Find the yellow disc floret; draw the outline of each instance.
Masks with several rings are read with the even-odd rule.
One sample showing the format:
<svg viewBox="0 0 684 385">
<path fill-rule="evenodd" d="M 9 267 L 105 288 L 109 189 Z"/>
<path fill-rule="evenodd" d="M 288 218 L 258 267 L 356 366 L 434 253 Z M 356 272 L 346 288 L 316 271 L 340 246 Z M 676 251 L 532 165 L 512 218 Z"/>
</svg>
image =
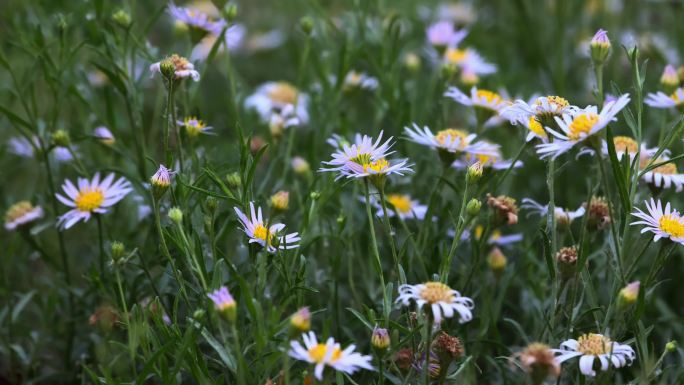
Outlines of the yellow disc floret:
<svg viewBox="0 0 684 385">
<path fill-rule="evenodd" d="M 614 146 L 616 151 L 620 151 L 625 152 L 629 154 L 635 154 L 639 147 L 637 142 L 633 139 L 629 137 L 625 136 L 615 136 L 614 139 Z"/>
<path fill-rule="evenodd" d="M 529 122 L 528 127 L 530 131 L 531 131 L 539 137 L 546 139 L 548 138 L 548 136 L 545 130 L 542 125 L 537 119 L 535 116 L 531 116 Z"/>
<path fill-rule="evenodd" d="M 449 303 L 453 301 L 453 296 L 452 291 L 450 287 L 440 282 L 428 282 L 424 284 L 425 286 L 420 293 L 420 297 L 424 300 L 431 304 L 440 302 L 444 302 Z"/>
<path fill-rule="evenodd" d="M 328 349 L 326 344 L 318 344 L 308 349 L 308 353 L 311 360 L 318 364 L 323 363 L 328 353 Z M 330 357 L 330 363 L 337 361 L 341 356 L 342 351 L 338 348 L 332 348 L 334 349 Z"/>
<path fill-rule="evenodd" d="M 570 140 L 575 141 L 579 140 L 582 134 L 588 135 L 599 120 L 599 116 L 594 113 L 585 113 L 575 117 L 569 126 L 570 132 L 568 136 Z"/>
<path fill-rule="evenodd" d="M 438 143 L 442 146 L 449 145 L 458 141 L 458 148 L 463 149 L 469 144 L 467 140 L 468 133 L 462 130 L 451 128 L 439 131 L 435 137 Z"/>
<path fill-rule="evenodd" d="M 585 355 L 593 355 L 610 354 L 612 351 L 612 342 L 609 338 L 599 334 L 589 333 L 583 335 L 578 338 L 578 346 L 577 350 Z"/>
<path fill-rule="evenodd" d="M 75 204 L 77 209 L 81 211 L 88 212 L 92 211 L 100 207 L 104 200 L 104 194 L 100 188 L 94 189 L 85 189 L 79 192 L 75 199 Z"/>
<path fill-rule="evenodd" d="M 662 216 L 659 220 L 659 228 L 671 236 L 677 238 L 684 237 L 684 223 L 681 217 L 673 214 L 667 214 Z"/>
<path fill-rule="evenodd" d="M 389 162 L 384 158 L 382 158 L 375 161 L 363 164 L 363 171 L 366 173 L 372 173 L 376 174 L 383 173 L 389 166 Z"/>
<path fill-rule="evenodd" d="M 261 224 L 257 224 L 254 229 L 253 234 L 254 237 L 261 240 L 266 241 L 267 245 L 271 245 L 274 234 L 271 233 L 266 227 Z"/>
<path fill-rule="evenodd" d="M 412 207 L 411 199 L 408 195 L 392 194 L 388 194 L 387 197 L 387 201 L 394 206 L 395 209 L 399 212 L 405 214 L 410 212 Z"/>
<path fill-rule="evenodd" d="M 275 86 L 270 89 L 268 93 L 268 97 L 274 102 L 285 104 L 295 105 L 297 100 L 298 94 L 298 90 L 294 86 L 289 83 L 285 82 L 277 82 Z"/>
<path fill-rule="evenodd" d="M 502 101 L 502 97 L 497 93 L 487 90 L 480 89 L 476 91 L 476 99 L 482 103 L 486 103 L 486 107 L 491 107 L 491 105 L 499 105 Z"/>
</svg>

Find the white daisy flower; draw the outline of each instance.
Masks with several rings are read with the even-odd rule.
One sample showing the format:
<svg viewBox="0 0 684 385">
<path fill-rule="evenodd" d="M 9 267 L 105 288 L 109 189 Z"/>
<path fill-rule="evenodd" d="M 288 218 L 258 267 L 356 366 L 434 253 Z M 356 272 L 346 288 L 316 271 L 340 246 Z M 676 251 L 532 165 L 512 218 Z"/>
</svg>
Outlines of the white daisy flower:
<svg viewBox="0 0 684 385">
<path fill-rule="evenodd" d="M 554 119 L 561 129 L 562 134 L 546 126 L 547 132 L 551 133 L 555 138 L 553 142 L 540 144 L 536 146 L 538 155 L 543 159 L 550 157 L 554 159 L 566 152 L 576 145 L 591 137 L 603 129 L 611 122 L 617 120 L 615 116 L 629 103 L 630 99 L 628 94 L 624 94 L 615 101 L 607 103 L 599 113 L 596 106 L 592 106 L 567 114 L 562 115 L 562 119 L 556 116 Z"/>
<path fill-rule="evenodd" d="M 257 243 L 266 249 L 270 253 L 275 253 L 279 250 L 287 250 L 299 247 L 298 242 L 300 238 L 297 232 L 281 236 L 277 234 L 285 228 L 285 225 L 280 223 L 271 224 L 268 230 L 265 226 L 261 207 L 256 212 L 253 202 L 250 202 L 250 219 L 239 208 L 233 207 L 243 227 L 243 231 L 250 238 L 249 243 Z"/>
<path fill-rule="evenodd" d="M 269 122 L 269 126 L 272 134 L 280 132 L 284 129 L 291 127 L 298 126 L 302 123 L 299 118 L 295 113 L 295 109 L 293 105 L 287 105 L 279 111 L 272 113 Z"/>
<path fill-rule="evenodd" d="M 388 208 L 388 217 L 393 217 L 397 214 L 402 220 L 411 219 L 424 220 L 427 210 L 427 206 L 422 204 L 417 200 L 413 200 L 409 195 L 403 194 L 387 194 L 385 197 L 390 206 Z M 372 202 L 377 210 L 376 215 L 381 218 L 384 214 L 382 208 L 381 203 L 376 200 Z"/>
<path fill-rule="evenodd" d="M 586 376 L 594 377 L 597 373 L 594 369 L 595 360 L 599 359 L 601 371 L 607 371 L 611 364 L 616 368 L 620 368 L 624 366 L 630 366 L 636 358 L 634 350 L 628 345 L 614 342 L 609 338 L 601 334 L 590 333 L 580 336 L 577 340 L 573 339 L 566 340 L 561 344 L 559 349 L 552 349 L 555 354 L 557 354 L 556 359 L 560 363 L 576 357 L 580 357 L 579 364 L 580 372 Z"/>
<path fill-rule="evenodd" d="M 223 44 L 220 44 L 217 49 L 217 54 L 225 52 L 226 46 L 229 51 L 234 51 L 238 49 L 242 46 L 246 33 L 246 28 L 240 24 L 235 24 L 230 26 L 229 26 L 224 34 L 224 39 Z M 222 28 L 214 34 L 209 34 L 201 39 L 193 48 L 190 56 L 191 60 L 199 61 L 206 60 L 214 46 L 219 38 Z"/>
<path fill-rule="evenodd" d="M 467 95 L 457 88 L 452 86 L 448 88 L 444 95 L 463 105 L 484 109 L 494 114 L 498 114 L 505 107 L 509 105 L 509 102 L 505 101 L 498 93 L 483 89 L 479 89 L 476 87 L 472 87 L 470 91 L 470 95 Z"/>
<path fill-rule="evenodd" d="M 559 207 L 554 207 L 554 215 L 558 224 L 569 224 L 574 220 L 584 215 L 585 211 L 584 207 L 580 206 L 577 210 L 573 211 Z M 548 211 L 549 205 L 543 205 L 529 198 L 524 198 L 520 207 L 529 211 L 528 216 L 533 215 L 537 215 L 543 218 L 547 215 Z"/>
<path fill-rule="evenodd" d="M 332 337 L 328 338 L 325 344 L 319 343 L 314 332 L 310 332 L 302 335 L 304 346 L 299 341 L 293 340 L 290 343 L 291 348 L 288 352 L 288 355 L 293 358 L 299 360 L 315 365 L 314 374 L 319 381 L 323 381 L 323 374 L 326 366 L 330 367 L 335 370 L 351 375 L 360 369 L 375 370 L 371 364 L 372 357 L 355 352 L 356 345 L 349 345 L 346 349 L 342 350 L 340 344 L 336 342 Z"/>
<path fill-rule="evenodd" d="M 377 89 L 379 83 L 378 82 L 377 78 L 370 76 L 363 72 L 351 71 L 345 76 L 343 86 L 346 89 L 363 89 L 371 91 Z"/>
<path fill-rule="evenodd" d="M 226 21 L 221 19 L 217 20 L 213 20 L 209 15 L 196 9 L 176 6 L 174 3 L 168 3 L 168 11 L 175 20 L 183 23 L 191 27 L 203 30 L 216 35 L 220 34 L 221 30 L 227 25 Z"/>
<path fill-rule="evenodd" d="M 15 230 L 20 227 L 43 217 L 44 213 L 41 206 L 34 206 L 28 201 L 21 201 L 12 205 L 6 212 L 4 225 L 6 230 L 11 231 Z"/>
<path fill-rule="evenodd" d="M 289 105 L 294 106 L 295 116 L 299 119 L 301 124 L 307 124 L 309 120 L 308 110 L 309 98 L 306 94 L 301 92 L 295 87 L 289 83 L 280 81 L 282 82 L 267 82 L 258 87 L 254 94 L 250 95 L 245 101 L 245 108 L 256 110 L 263 122 L 268 123 L 273 113 L 277 113 Z"/>
<path fill-rule="evenodd" d="M 194 65 L 187 60 L 187 59 L 176 54 L 174 54 L 159 62 L 152 64 L 149 68 L 150 72 L 155 73 L 162 73 L 161 70 L 162 63 L 172 65 L 174 69 L 175 79 L 178 80 L 189 77 L 195 81 L 199 81 L 200 77 L 199 72 L 194 69 Z"/>
<path fill-rule="evenodd" d="M 405 132 L 413 142 L 427 146 L 434 149 L 441 150 L 451 153 L 462 153 L 492 156 L 497 156 L 499 146 L 483 142 L 476 142 L 477 135 L 469 133 L 465 131 L 451 128 L 439 131 L 435 134 L 426 126 L 421 128 L 415 122 L 412 128 L 404 127 Z"/>
<path fill-rule="evenodd" d="M 488 62 L 475 50 L 471 48 L 459 49 L 460 48 L 451 47 L 446 50 L 443 57 L 444 64 L 451 65 L 458 67 L 463 73 L 476 77 L 496 73 L 497 69 L 497 66 Z"/>
<path fill-rule="evenodd" d="M 179 126 L 184 127 L 187 135 L 192 138 L 196 137 L 200 134 L 204 134 L 211 133 L 214 127 L 207 126 L 205 122 L 201 120 L 194 116 L 189 116 L 184 118 L 184 120 L 178 120 L 177 123 Z"/>
<path fill-rule="evenodd" d="M 559 96 L 545 96 L 536 98 L 532 103 L 519 99 L 512 104 L 502 109 L 501 116 L 508 120 L 513 124 L 524 124 L 529 125 L 530 118 L 535 117 L 539 123 L 552 118 L 577 111 L 578 107 L 569 104 L 567 100 Z"/>
<path fill-rule="evenodd" d="M 281 30 L 273 29 L 268 31 L 251 34 L 245 44 L 247 50 L 251 52 L 256 52 L 270 50 L 280 47 L 285 42 L 286 36 Z"/>
<path fill-rule="evenodd" d="M 458 312 L 459 323 L 469 322 L 472 318 L 472 311 L 474 308 L 474 302 L 470 298 L 461 296 L 459 292 L 440 282 L 431 281 L 423 284 L 412 285 L 404 284 L 399 287 L 399 295 L 396 302 L 401 303 L 405 306 L 409 306 L 412 301 L 416 303 L 417 308 L 428 307 L 434 319 L 435 324 L 440 324 L 443 318 L 451 318 Z"/>
<path fill-rule="evenodd" d="M 669 239 L 680 244 L 684 244 L 684 219 L 678 211 L 671 208 L 669 201 L 663 210 L 662 204 L 660 200 L 656 201 L 651 197 L 650 205 L 648 201 L 644 202 L 649 213 L 647 213 L 638 208 L 632 214 L 641 220 L 631 223 L 631 225 L 646 225 L 640 233 L 651 232 L 654 234 L 654 242 L 662 238 Z"/>
<path fill-rule="evenodd" d="M 446 21 L 439 21 L 429 26 L 426 31 L 427 39 L 430 44 L 436 47 L 451 47 L 456 46 L 465 38 L 468 33 L 466 29 L 456 30 L 452 22 Z"/>
<path fill-rule="evenodd" d="M 679 87 L 672 94 L 668 95 L 660 91 L 656 93 L 649 93 L 644 101 L 648 105 L 655 108 L 667 109 L 670 108 L 680 108 L 684 107 L 684 88 Z"/>
<path fill-rule="evenodd" d="M 639 153 L 642 165 L 645 165 L 644 159 L 649 160 L 652 156 L 658 152 L 658 148 L 649 148 L 646 144 L 642 143 L 640 147 L 638 143 L 633 138 L 626 136 L 615 136 L 613 142 L 617 158 L 620 159 L 626 155 L 633 159 L 637 153 L 637 149 L 639 149 Z M 586 147 L 579 151 L 577 156 L 586 155 L 595 156 L 595 150 L 591 148 Z M 602 140 L 601 149 L 603 156 L 609 156 L 607 141 Z M 666 150 L 661 154 L 668 157 L 670 153 L 669 150 Z"/>
<path fill-rule="evenodd" d="M 657 187 L 669 188 L 674 186 L 676 192 L 681 192 L 684 186 L 684 174 L 679 173 L 676 164 L 672 162 L 670 162 L 645 172 L 642 178 L 646 183 L 652 184 Z M 641 157 L 640 163 L 640 167 L 642 170 L 646 168 L 648 164 L 652 162 L 652 157 L 646 155 Z M 653 161 L 653 164 L 660 163 L 669 159 L 668 155 L 661 155 L 657 160 Z"/>
<path fill-rule="evenodd" d="M 78 178 L 77 185 L 74 185 L 70 180 L 66 180 L 62 186 L 64 195 L 57 193 L 56 196 L 62 203 L 73 208 L 58 218 L 57 225 L 63 230 L 68 229 L 81 220 L 87 222 L 93 214 L 104 214 L 108 212 L 108 208 L 116 204 L 128 194 L 133 191 L 131 184 L 126 179 L 122 177 L 114 181 L 115 176 L 112 172 L 100 181 L 100 174 L 96 173 L 92 179 Z"/>
</svg>

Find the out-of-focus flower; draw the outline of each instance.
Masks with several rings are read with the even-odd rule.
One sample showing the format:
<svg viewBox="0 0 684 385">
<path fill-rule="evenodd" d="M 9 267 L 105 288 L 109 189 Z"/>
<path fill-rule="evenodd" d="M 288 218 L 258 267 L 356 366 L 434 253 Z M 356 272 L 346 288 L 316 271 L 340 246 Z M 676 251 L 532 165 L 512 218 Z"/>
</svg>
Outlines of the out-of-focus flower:
<svg viewBox="0 0 684 385">
<path fill-rule="evenodd" d="M 9 207 L 5 214 L 4 226 L 6 230 L 13 231 L 21 227 L 29 224 L 43 217 L 44 213 L 41 206 L 34 206 L 28 201 L 20 201 Z"/>
<path fill-rule="evenodd" d="M 636 281 L 630 283 L 619 291 L 619 302 L 624 306 L 630 305 L 635 303 L 639 295 L 640 285 L 640 281 Z"/>
<path fill-rule="evenodd" d="M 222 29 L 227 25 L 226 21 L 221 19 L 217 20 L 213 20 L 209 15 L 196 9 L 176 6 L 175 4 L 169 2 L 168 11 L 175 20 L 183 23 L 189 26 L 215 35 L 219 35 Z"/>
<path fill-rule="evenodd" d="M 435 135 L 428 126 L 420 127 L 414 122 L 413 127 L 405 127 L 404 131 L 412 142 L 424 145 L 433 149 L 437 150 L 440 157 L 446 164 L 451 165 L 460 155 L 465 154 L 488 156 L 497 156 L 499 146 L 482 141 L 476 141 L 477 135 L 462 130 L 451 128 L 439 131 Z"/>
<path fill-rule="evenodd" d="M 590 51 L 592 60 L 598 65 L 602 65 L 608 58 L 610 54 L 611 48 L 611 43 L 605 30 L 599 29 L 591 40 L 590 43 Z"/>
<path fill-rule="evenodd" d="M 193 138 L 197 137 L 199 134 L 203 134 L 208 133 L 212 131 L 213 127 L 207 126 L 205 122 L 201 120 L 194 116 L 189 116 L 184 118 L 184 120 L 178 120 L 177 124 L 185 129 L 185 131 L 188 137 Z"/>
<path fill-rule="evenodd" d="M 503 253 L 498 247 L 494 247 L 490 252 L 487 258 L 487 262 L 490 268 L 497 276 L 501 274 L 505 268 L 507 264 L 507 258 Z"/>
<path fill-rule="evenodd" d="M 221 286 L 220 288 L 212 292 L 207 294 L 207 295 L 212 301 L 216 310 L 230 322 L 234 322 L 236 318 L 237 314 L 237 304 L 233 297 L 230 293 L 227 287 Z"/>
<path fill-rule="evenodd" d="M 495 197 L 487 193 L 487 202 L 490 207 L 494 209 L 498 220 L 502 221 L 508 225 L 512 225 L 517 223 L 518 219 L 518 208 L 515 199 L 508 196 L 502 195 Z"/>
<path fill-rule="evenodd" d="M 264 123 L 269 123 L 271 118 L 272 114 L 277 113 L 289 105 L 294 109 L 294 114 L 299 120 L 300 124 L 307 124 L 309 120 L 308 108 L 309 98 L 307 94 L 301 92 L 291 84 L 287 82 L 282 81 L 280 82 L 267 82 L 258 87 L 256 91 L 245 100 L 245 107 L 248 109 L 255 109 Z"/>
<path fill-rule="evenodd" d="M 253 202 L 250 202 L 250 211 L 251 215 L 249 219 L 239 208 L 235 207 L 234 209 L 243 227 L 243 231 L 249 236 L 249 243 L 257 243 L 266 249 L 270 253 L 275 253 L 279 250 L 287 250 L 299 247 L 298 242 L 300 238 L 297 232 L 281 236 L 277 234 L 285 228 L 285 225 L 280 223 L 271 224 L 269 228 L 266 228 L 260 206 L 256 212 Z"/>
<path fill-rule="evenodd" d="M 396 213 L 402 220 L 411 219 L 423 220 L 427 211 L 427 206 L 422 204 L 417 200 L 413 200 L 409 195 L 401 194 L 387 194 L 385 197 L 390 206 L 388 210 L 388 217 L 394 217 Z M 376 215 L 381 218 L 384 214 L 380 202 L 373 200 L 372 202 L 377 210 Z"/>
<path fill-rule="evenodd" d="M 592 196 L 589 203 L 589 207 L 586 208 L 588 217 L 588 226 L 593 229 L 602 229 L 609 225 L 611 221 L 611 217 L 610 208 L 608 203 L 605 197 L 600 197 Z"/>
<path fill-rule="evenodd" d="M 109 305 L 101 305 L 96 308 L 93 314 L 90 315 L 89 320 L 89 324 L 92 326 L 96 326 L 105 332 L 111 331 L 119 320 L 120 318 L 118 311 L 113 307 Z"/>
<path fill-rule="evenodd" d="M 275 49 L 279 47 L 284 43 L 286 38 L 284 32 L 274 29 L 269 31 L 258 33 L 252 33 L 247 39 L 245 43 L 245 49 L 251 52 L 257 52 Z"/>
<path fill-rule="evenodd" d="M 104 144 L 108 145 L 112 145 L 114 144 L 116 140 L 114 136 L 108 128 L 104 126 L 100 126 L 96 128 L 95 128 L 93 132 L 93 137 L 95 138 Z"/>
<path fill-rule="evenodd" d="M 661 86 L 669 93 L 673 92 L 679 87 L 680 83 L 680 79 L 676 69 L 673 65 L 669 64 L 664 68 L 663 74 L 661 75 L 660 82 Z"/>
<path fill-rule="evenodd" d="M 93 214 L 103 214 L 108 212 L 107 209 L 117 203 L 133 190 L 131 184 L 123 176 L 114 182 L 115 174 L 108 174 L 103 180 L 100 180 L 100 174 L 96 173 L 92 180 L 82 178 L 78 178 L 78 182 L 76 186 L 69 180 L 65 180 L 62 189 L 65 195 L 57 193 L 56 196 L 62 203 L 73 208 L 63 215 L 59 217 L 57 224 L 62 229 L 68 229 L 81 220 L 85 222 L 89 220 Z"/>
<path fill-rule="evenodd" d="M 414 354 L 412 350 L 408 348 L 403 348 L 405 349 L 401 349 L 394 354 L 393 359 L 394 362 L 401 371 L 407 371 L 411 368 L 413 364 L 415 359 Z"/>
<path fill-rule="evenodd" d="M 567 227 L 577 218 L 583 216 L 586 211 L 584 207 L 579 207 L 577 210 L 573 211 L 559 207 L 554 207 L 554 213 L 557 224 L 562 227 Z M 529 210 L 528 215 L 537 215 L 543 218 L 547 215 L 549 205 L 542 205 L 535 201 L 529 198 L 523 198 L 520 208 Z"/>
<path fill-rule="evenodd" d="M 316 378 L 322 382 L 324 369 L 327 366 L 333 369 L 350 375 L 361 369 L 374 370 L 371 364 L 372 357 L 355 352 L 355 345 L 351 345 L 342 351 L 340 344 L 331 337 L 324 343 L 319 343 L 316 336 L 313 332 L 301 335 L 305 345 L 295 340 L 291 341 L 291 348 L 288 353 L 293 358 L 315 365 L 314 372 Z"/>
<path fill-rule="evenodd" d="M 408 69 L 412 71 L 417 71 L 421 66 L 421 60 L 420 58 L 417 54 L 410 52 L 404 56 L 404 66 Z"/>
<path fill-rule="evenodd" d="M 497 69 L 496 65 L 487 62 L 475 49 L 469 48 L 462 49 L 451 47 L 444 52 L 443 60 L 445 65 L 454 67 L 461 71 L 461 74 L 468 74 L 477 77 L 496 73 Z"/>
<path fill-rule="evenodd" d="M 293 105 L 287 105 L 279 110 L 272 113 L 270 117 L 269 124 L 269 128 L 272 136 L 278 138 L 282 136 L 283 130 L 292 127 L 300 125 L 301 121 L 297 115 L 295 109 Z"/>
<path fill-rule="evenodd" d="M 378 87 L 378 82 L 377 78 L 370 76 L 363 72 L 358 72 L 352 70 L 345 76 L 343 84 L 343 88 L 347 90 L 357 89 L 374 90 Z"/>
<path fill-rule="evenodd" d="M 294 156 L 291 163 L 293 169 L 296 173 L 301 175 L 310 172 L 310 166 L 308 162 L 303 158 L 299 156 Z"/>
<path fill-rule="evenodd" d="M 234 24 L 229 26 L 223 36 L 224 38 L 217 48 L 217 54 L 223 53 L 226 48 L 230 51 L 238 50 L 242 46 L 246 33 L 246 28 L 240 24 Z M 219 39 L 219 35 L 209 34 L 205 36 L 194 46 L 190 56 L 191 60 L 198 61 L 206 60 Z"/>
<path fill-rule="evenodd" d="M 669 95 L 659 91 L 656 93 L 649 93 L 644 101 L 644 103 L 652 107 L 657 108 L 665 109 L 672 108 L 676 108 L 680 109 L 684 108 L 684 88 L 675 88 L 675 90 Z"/>
<path fill-rule="evenodd" d="M 498 114 L 505 107 L 509 104 L 498 93 L 491 91 L 474 87 L 471 88 L 470 95 L 467 95 L 456 87 L 449 87 L 444 96 L 452 99 L 460 104 L 473 107 L 477 109 L 482 109 L 487 111 L 492 114 Z"/>
<path fill-rule="evenodd" d="M 456 312 L 458 316 L 459 323 L 469 322 L 472 318 L 472 311 L 474 308 L 474 304 L 471 298 L 461 296 L 459 292 L 440 282 L 430 282 L 414 285 L 404 284 L 399 287 L 399 295 L 396 302 L 401 303 L 405 306 L 409 306 L 411 302 L 415 302 L 418 309 L 425 308 L 434 319 L 435 324 L 440 324 L 443 318 L 452 318 Z"/>
<path fill-rule="evenodd" d="M 270 197 L 270 203 L 272 208 L 276 211 L 286 211 L 289 207 L 289 192 L 280 190 Z"/>
<path fill-rule="evenodd" d="M 579 366 L 581 373 L 586 376 L 595 377 L 596 373 L 593 368 L 595 360 L 598 359 L 600 363 L 600 371 L 607 371 L 611 364 L 616 368 L 620 368 L 624 366 L 630 366 L 636 358 L 634 350 L 628 345 L 614 342 L 609 338 L 601 334 L 589 333 L 581 336 L 576 340 L 570 339 L 561 343 L 560 348 L 552 350 L 557 355 L 556 360 L 561 363 L 576 357 L 580 357 Z"/>
<path fill-rule="evenodd" d="M 503 234 L 498 228 L 491 231 L 487 240 L 487 244 L 501 246 L 507 246 L 522 241 L 523 237 L 522 233 Z M 473 231 L 468 230 L 462 231 L 461 240 L 467 240 L 474 236 L 477 241 L 481 239 L 484 233 L 484 227 L 478 224 Z M 450 230 L 447 234 L 451 237 L 455 236 L 455 230 Z"/>
<path fill-rule="evenodd" d="M 300 332 L 305 332 L 309 331 L 311 324 L 311 315 L 308 307 L 301 308 L 290 317 L 290 326 Z"/>
<path fill-rule="evenodd" d="M 676 164 L 672 162 L 667 163 L 651 169 L 645 172 L 642 177 L 645 182 L 653 185 L 658 188 L 669 188 L 674 186 L 676 192 L 681 192 L 684 186 L 684 174 L 679 173 Z M 640 169 L 645 171 L 649 164 L 658 164 L 669 160 L 670 159 L 667 155 L 662 155 L 656 160 L 646 155 L 641 157 L 640 162 Z"/>
<path fill-rule="evenodd" d="M 542 384 L 549 376 L 556 377 L 560 376 L 561 367 L 552 349 L 547 345 L 540 343 L 531 343 L 521 351 L 517 353 L 512 357 L 520 363 L 523 370 L 530 375 L 533 384 Z"/>
<path fill-rule="evenodd" d="M 664 211 L 660 200 L 656 201 L 652 197 L 650 203 L 645 201 L 648 212 L 645 212 L 638 208 L 631 214 L 641 220 L 631 223 L 631 225 L 644 225 L 640 233 L 651 232 L 654 234 L 654 242 L 662 238 L 669 239 L 674 242 L 684 244 L 684 219 L 679 212 L 671 207 L 669 201 L 665 206 Z"/>
<path fill-rule="evenodd" d="M 167 79 L 172 78 L 175 80 L 180 80 L 184 78 L 190 77 L 195 81 L 199 81 L 201 75 L 194 69 L 194 65 L 187 60 L 187 59 L 176 54 L 174 54 L 159 62 L 152 64 L 149 68 L 150 71 L 154 73 L 160 73 Z"/>
<path fill-rule="evenodd" d="M 519 168 L 523 166 L 523 161 L 518 160 L 513 163 L 513 161 L 504 159 L 499 146 L 484 140 L 480 142 L 484 148 L 488 148 L 490 152 L 489 154 L 479 153 L 475 154 L 469 153 L 465 153 L 463 157 L 453 162 L 451 166 L 457 169 L 466 169 L 478 163 L 485 169 L 500 170 L 505 170 L 511 167 L 515 168 Z"/>
<path fill-rule="evenodd" d="M 457 46 L 466 36 L 469 32 L 466 30 L 456 30 L 452 22 L 446 21 L 439 21 L 429 26 L 426 31 L 427 39 L 430 44 L 439 50 L 443 50 L 447 47 Z"/>
</svg>

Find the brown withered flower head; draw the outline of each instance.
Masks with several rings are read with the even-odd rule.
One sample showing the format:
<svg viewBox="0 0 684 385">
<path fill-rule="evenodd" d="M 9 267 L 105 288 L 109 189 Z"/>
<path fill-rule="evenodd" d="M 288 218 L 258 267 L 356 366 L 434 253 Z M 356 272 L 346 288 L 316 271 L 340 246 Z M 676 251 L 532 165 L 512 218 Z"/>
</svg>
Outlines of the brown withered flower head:
<svg viewBox="0 0 684 385">
<path fill-rule="evenodd" d="M 518 221 L 518 207 L 515 199 L 504 195 L 500 195 L 494 198 L 491 194 L 487 194 L 487 202 L 490 207 L 495 210 L 497 221 L 505 223 L 508 225 L 515 225 Z"/>
<path fill-rule="evenodd" d="M 103 332 L 108 332 L 112 330 L 119 319 L 119 314 L 117 310 L 113 307 L 109 305 L 102 305 L 97 307 L 93 314 L 89 318 L 89 324 L 96 327 L 100 328 Z"/>
<path fill-rule="evenodd" d="M 464 350 L 462 342 L 458 337 L 452 336 L 442 330 L 433 341 L 432 346 L 432 351 L 436 353 L 437 357 L 440 359 L 441 366 L 446 368 L 453 361 L 463 356 Z"/>
<path fill-rule="evenodd" d="M 403 371 L 406 371 L 410 369 L 414 361 L 414 354 L 411 348 L 405 348 L 401 349 L 395 353 L 393 359 L 398 368 Z"/>
<path fill-rule="evenodd" d="M 550 376 L 557 377 L 560 375 L 560 365 L 557 361 L 553 352 L 547 345 L 540 343 L 532 343 L 520 352 L 516 353 L 512 358 L 517 360 L 522 368 L 530 375 L 533 384 L 540 384 Z"/>
<path fill-rule="evenodd" d="M 576 246 L 569 247 L 563 247 L 556 253 L 555 257 L 562 277 L 566 279 L 571 277 L 575 273 L 578 256 Z"/>
<path fill-rule="evenodd" d="M 585 207 L 588 217 L 588 225 L 590 229 L 595 230 L 601 230 L 608 226 L 611 222 L 611 218 L 609 206 L 607 200 L 603 197 L 593 196 L 590 200 L 588 209 Z M 586 206 L 586 202 L 584 205 Z"/>
</svg>

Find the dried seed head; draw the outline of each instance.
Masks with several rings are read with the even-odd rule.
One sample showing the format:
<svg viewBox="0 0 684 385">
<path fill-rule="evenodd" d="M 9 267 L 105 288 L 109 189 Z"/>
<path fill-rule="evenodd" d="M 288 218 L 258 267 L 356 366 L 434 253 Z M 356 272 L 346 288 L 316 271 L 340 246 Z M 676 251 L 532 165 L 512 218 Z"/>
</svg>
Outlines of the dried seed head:
<svg viewBox="0 0 684 385">
<path fill-rule="evenodd" d="M 597 197 L 595 196 L 590 199 L 589 206 L 587 209 L 588 221 L 588 225 L 590 229 L 595 230 L 601 230 L 610 224 L 611 218 L 609 206 L 607 200 L 603 197 Z"/>
<path fill-rule="evenodd" d="M 513 225 L 517 223 L 518 219 L 518 208 L 515 199 L 507 196 L 503 195 L 496 197 L 491 196 L 491 194 L 487 194 L 487 201 L 488 205 L 494 209 L 497 217 L 498 221 L 505 223 L 508 225 Z"/>
<path fill-rule="evenodd" d="M 441 365 L 446 368 L 451 362 L 463 356 L 464 352 L 462 341 L 457 337 L 452 336 L 443 331 L 441 331 L 432 343 L 432 350 L 439 357 Z"/>
<path fill-rule="evenodd" d="M 395 363 L 400 370 L 406 371 L 410 369 L 414 361 L 414 355 L 412 349 L 407 348 L 397 351 L 394 356 L 393 359 Z"/>
<path fill-rule="evenodd" d="M 552 350 L 547 345 L 540 343 L 532 343 L 525 348 L 525 349 L 514 356 L 520 363 L 521 367 L 530 375 L 533 384 L 541 384 L 548 376 L 558 377 L 560 374 L 560 365 L 557 361 Z"/>
<path fill-rule="evenodd" d="M 578 256 L 576 246 L 569 247 L 563 247 L 557 252 L 555 256 L 561 275 L 564 279 L 568 279 L 575 273 Z"/>
</svg>

